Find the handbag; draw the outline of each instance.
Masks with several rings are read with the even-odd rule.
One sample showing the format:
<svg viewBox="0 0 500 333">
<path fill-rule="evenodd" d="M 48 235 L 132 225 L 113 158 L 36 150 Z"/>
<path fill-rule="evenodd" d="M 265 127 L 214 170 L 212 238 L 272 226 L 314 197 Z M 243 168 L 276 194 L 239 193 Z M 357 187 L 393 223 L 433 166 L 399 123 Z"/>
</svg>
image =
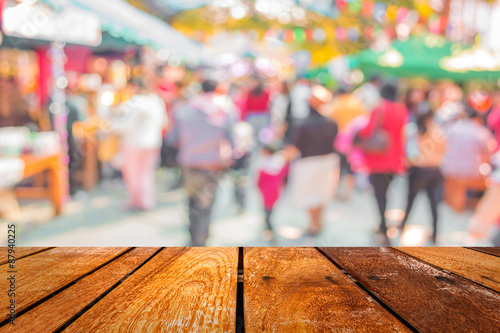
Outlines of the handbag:
<svg viewBox="0 0 500 333">
<path fill-rule="evenodd" d="M 383 115 L 382 110 L 376 110 L 373 112 L 377 112 L 376 127 L 373 133 L 370 137 L 365 139 L 359 137 L 359 133 L 355 136 L 354 144 L 366 153 L 374 153 L 381 154 L 387 152 L 389 148 L 389 141 L 390 139 L 388 133 L 382 128 L 383 122 Z"/>
</svg>

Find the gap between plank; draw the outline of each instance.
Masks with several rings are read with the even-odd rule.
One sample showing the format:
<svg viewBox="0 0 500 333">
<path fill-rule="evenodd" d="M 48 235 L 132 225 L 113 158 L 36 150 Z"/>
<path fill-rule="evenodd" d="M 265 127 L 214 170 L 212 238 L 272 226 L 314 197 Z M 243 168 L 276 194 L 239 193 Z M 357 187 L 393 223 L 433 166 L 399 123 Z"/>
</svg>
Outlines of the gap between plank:
<svg viewBox="0 0 500 333">
<path fill-rule="evenodd" d="M 490 252 L 481 250 L 480 248 L 474 247 L 464 247 L 464 248 L 475 251 L 481 253 L 496 257 L 500 257 L 500 255 L 495 254 Z"/>
<path fill-rule="evenodd" d="M 240 333 L 245 333 L 244 310 L 244 293 L 243 289 L 244 285 L 244 248 L 239 246 L 238 253 L 238 271 L 237 288 L 236 311 L 236 323 L 235 332 Z"/>
<path fill-rule="evenodd" d="M 43 249 L 42 249 L 38 251 L 31 253 L 18 257 L 16 257 L 16 261 L 33 255 L 38 254 L 42 252 L 44 252 L 56 248 L 54 247 L 48 247 Z M 4 265 L 10 263 L 7 261 L 3 261 L 5 262 L 0 262 L 0 265 Z"/>
<path fill-rule="evenodd" d="M 73 281 L 64 286 L 52 293 L 48 295 L 43 298 L 17 313 L 17 317 L 21 317 L 20 316 L 34 308 L 72 286 L 86 277 L 114 261 L 133 250 L 135 248 L 130 248 L 125 251 L 121 253 L 107 261 L 85 274 Z M 0 327 L 4 326 L 10 322 L 10 318 L 0 322 Z"/>
<path fill-rule="evenodd" d="M 405 255 L 415 259 L 423 263 L 439 270 L 450 274 L 454 276 L 465 280 L 474 284 L 478 286 L 489 290 L 495 293 L 500 294 L 500 292 L 482 284 L 478 282 L 472 280 L 468 278 L 448 270 L 426 261 L 423 259 L 414 256 L 405 252 L 399 250 L 395 248 L 393 248 L 394 250 L 399 252 Z M 480 253 L 487 254 L 480 251 L 476 251 Z M 469 249 L 472 250 L 474 249 Z"/>
<path fill-rule="evenodd" d="M 322 255 L 343 273 L 361 289 L 364 291 L 391 314 L 409 329 L 413 332 L 420 332 L 400 315 L 391 308 L 358 281 L 347 272 L 349 271 L 346 270 L 336 262 L 323 252 L 319 247 L 315 249 Z"/>
<path fill-rule="evenodd" d="M 64 330 L 72 324 L 86 312 L 117 287 L 133 274 L 147 263 L 161 251 L 165 248 L 163 247 L 159 249 L 148 258 L 123 277 L 117 282 L 105 291 L 76 314 L 64 323 L 61 327 L 54 331 L 54 333 L 58 333 Z"/>
</svg>

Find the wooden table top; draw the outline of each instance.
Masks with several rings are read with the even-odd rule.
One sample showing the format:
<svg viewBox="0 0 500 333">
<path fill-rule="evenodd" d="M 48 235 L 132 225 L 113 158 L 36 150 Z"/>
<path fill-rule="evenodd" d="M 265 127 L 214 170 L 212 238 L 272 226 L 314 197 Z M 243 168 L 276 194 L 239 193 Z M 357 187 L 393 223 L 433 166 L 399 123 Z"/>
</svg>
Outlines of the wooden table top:
<svg viewBox="0 0 500 333">
<path fill-rule="evenodd" d="M 11 269 L 7 260 L 8 248 L 1 248 L 0 266 L 3 273 L 0 282 L 0 332 L 269 332 L 500 332 L 500 248 L 115 248 L 15 248 L 15 290 L 16 314 L 15 325 L 11 324 L 7 306 L 11 299 L 7 293 L 11 282 L 4 278 Z"/>
</svg>

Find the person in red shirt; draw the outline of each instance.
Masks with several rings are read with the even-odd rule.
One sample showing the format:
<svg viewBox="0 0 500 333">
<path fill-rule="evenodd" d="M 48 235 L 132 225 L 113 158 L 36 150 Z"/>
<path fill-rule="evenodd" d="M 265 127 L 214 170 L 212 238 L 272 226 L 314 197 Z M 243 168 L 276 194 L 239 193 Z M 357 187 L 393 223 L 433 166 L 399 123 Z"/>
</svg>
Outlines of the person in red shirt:
<svg viewBox="0 0 500 333">
<path fill-rule="evenodd" d="M 387 229 L 385 215 L 387 200 L 386 196 L 388 188 L 395 175 L 405 172 L 404 128 L 408 118 L 408 110 L 403 104 L 397 102 L 397 87 L 392 84 L 385 84 L 381 89 L 381 95 L 382 99 L 379 105 L 373 110 L 368 124 L 359 134 L 360 139 L 368 139 L 375 135 L 377 131 L 382 131 L 386 134 L 388 143 L 386 149 L 382 152 L 365 152 L 365 165 L 370 174 L 370 181 L 373 186 L 380 216 L 380 225 L 377 232 L 381 242 L 386 246 L 389 242 L 387 236 Z"/>
<path fill-rule="evenodd" d="M 254 130 L 254 135 L 257 141 L 262 130 L 270 125 L 270 114 L 269 110 L 270 106 L 270 94 L 264 87 L 262 80 L 256 76 L 252 76 L 250 84 L 251 89 L 247 93 L 242 104 L 241 111 L 241 119 L 251 124 Z"/>
</svg>

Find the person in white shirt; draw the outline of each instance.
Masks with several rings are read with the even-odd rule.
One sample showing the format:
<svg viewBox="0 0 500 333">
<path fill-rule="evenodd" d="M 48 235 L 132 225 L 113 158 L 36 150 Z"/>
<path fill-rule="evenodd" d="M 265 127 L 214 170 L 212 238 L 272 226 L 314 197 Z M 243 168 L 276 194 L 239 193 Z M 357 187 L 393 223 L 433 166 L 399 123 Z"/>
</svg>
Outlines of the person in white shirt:
<svg viewBox="0 0 500 333">
<path fill-rule="evenodd" d="M 360 87 L 353 92 L 353 95 L 357 98 L 362 101 L 365 110 L 370 113 L 375 107 L 377 107 L 381 100 L 380 91 L 382 82 L 379 76 L 375 75 L 371 77 L 370 81 L 365 83 Z"/>
<path fill-rule="evenodd" d="M 299 127 L 308 117 L 310 113 L 310 109 L 308 101 L 311 95 L 311 88 L 308 79 L 299 79 L 291 91 L 285 119 L 287 126 L 285 136 L 285 140 L 288 141 L 291 139 L 291 135 L 295 128 Z"/>
<path fill-rule="evenodd" d="M 122 172 L 129 196 L 129 203 L 127 208 L 131 209 L 146 210 L 154 208 L 155 204 L 155 180 L 154 173 L 159 157 L 162 140 L 162 130 L 168 126 L 168 118 L 166 112 L 165 105 L 159 96 L 146 90 L 141 81 L 131 81 L 129 85 L 133 95 L 132 99 L 118 106 L 121 116 L 112 123 L 112 128 L 121 135 L 121 143 L 123 163 Z"/>
</svg>

